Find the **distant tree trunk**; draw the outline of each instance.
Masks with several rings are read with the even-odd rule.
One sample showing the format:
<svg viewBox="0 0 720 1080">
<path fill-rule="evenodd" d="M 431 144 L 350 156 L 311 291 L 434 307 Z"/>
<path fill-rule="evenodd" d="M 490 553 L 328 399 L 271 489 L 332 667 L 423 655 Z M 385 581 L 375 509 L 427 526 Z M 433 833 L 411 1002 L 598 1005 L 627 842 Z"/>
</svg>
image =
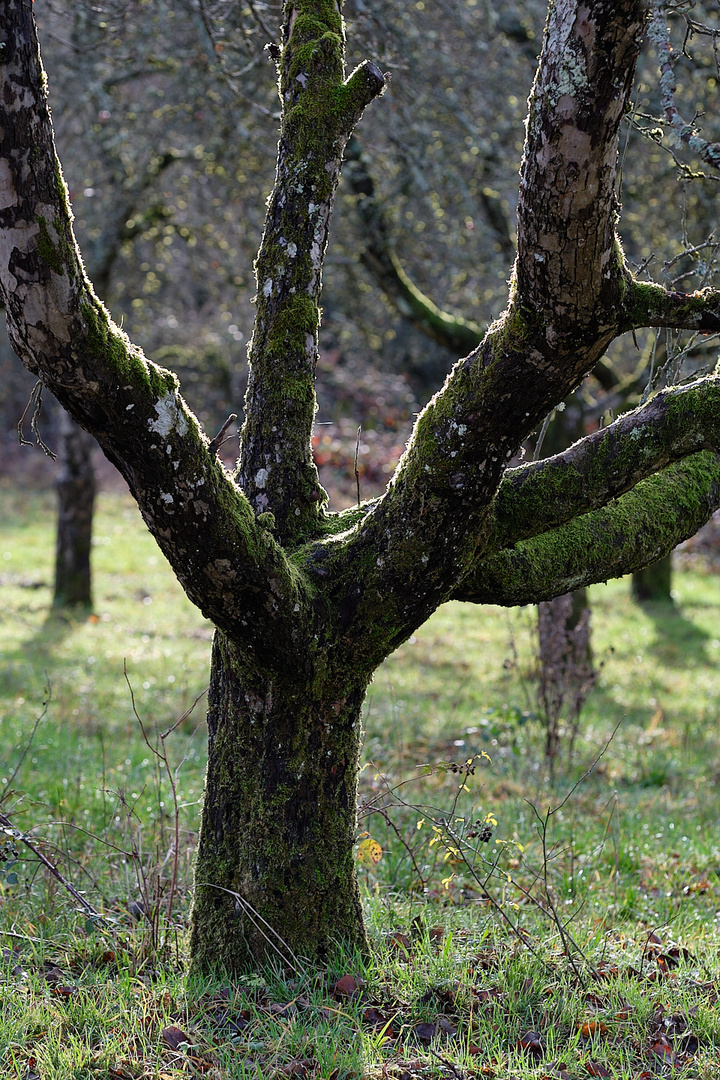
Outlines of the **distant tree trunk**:
<svg viewBox="0 0 720 1080">
<path fill-rule="evenodd" d="M 195 878 L 191 949 L 194 971 L 242 970 L 279 953 L 285 960 L 296 954 L 326 959 L 339 939 L 364 951 L 367 947 L 353 857 L 356 823 L 357 775 L 361 737 L 361 708 L 367 680 L 343 671 L 320 675 L 302 658 L 282 681 L 260 675 L 225 633 L 217 631 L 213 650 L 208 718 L 210 752 Z M 270 927 L 283 932 L 280 940 Z"/>
<path fill-rule="evenodd" d="M 559 596 L 538 605 L 538 689 L 542 707 L 546 717 L 546 759 L 553 765 L 559 751 L 559 723 L 562 710 L 576 700 L 583 687 L 582 700 L 594 681 L 590 623 L 590 607 L 587 589 L 581 588 L 570 594 Z M 582 399 L 574 394 L 562 410 L 557 410 L 549 425 L 541 448 L 543 458 L 562 452 L 584 435 L 584 415 Z M 571 727 L 570 756 L 577 731 L 579 708 L 566 718 Z"/>
<path fill-rule="evenodd" d="M 561 724 L 566 727 L 569 759 L 571 758 L 578 729 L 579 718 L 583 703 L 596 678 L 592 660 L 590 625 L 591 614 L 586 587 L 540 603 L 538 609 L 539 664 L 538 681 L 538 701 L 545 718 L 546 734 L 545 756 L 553 776 L 555 763 L 561 748 Z"/>
<path fill-rule="evenodd" d="M 652 601 L 661 601 L 672 602 L 671 588 L 672 570 L 672 555 L 671 554 L 632 574 L 632 582 L 631 589 L 633 598 L 639 602 Z"/>
<path fill-rule="evenodd" d="M 90 559 L 93 515 L 96 487 L 92 458 L 95 440 L 75 423 L 63 408 L 59 415 L 59 471 L 57 479 L 58 505 L 58 521 L 56 551 L 55 587 L 53 603 L 54 607 L 92 606 Z"/>
</svg>

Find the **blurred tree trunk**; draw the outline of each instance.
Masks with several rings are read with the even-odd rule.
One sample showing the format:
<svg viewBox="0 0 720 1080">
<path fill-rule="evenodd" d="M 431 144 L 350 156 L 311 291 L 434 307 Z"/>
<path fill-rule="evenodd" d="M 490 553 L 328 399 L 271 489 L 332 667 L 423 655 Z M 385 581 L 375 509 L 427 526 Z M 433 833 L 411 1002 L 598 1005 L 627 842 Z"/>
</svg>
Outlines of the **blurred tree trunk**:
<svg viewBox="0 0 720 1080">
<path fill-rule="evenodd" d="M 591 641 L 590 617 L 591 613 L 587 588 L 581 588 L 572 593 L 559 596 L 538 605 L 538 695 L 546 723 L 546 740 L 545 755 L 552 768 L 559 752 L 561 714 L 564 709 L 569 714 L 563 718 L 570 724 L 570 755 L 575 740 L 580 709 L 585 696 L 595 679 Z M 556 410 L 549 424 L 541 447 L 541 457 L 550 457 L 565 450 L 585 434 L 583 402 L 578 393 L 567 401 L 563 410 Z"/>
<path fill-rule="evenodd" d="M 671 588 L 672 572 L 672 553 L 631 575 L 632 581 L 631 589 L 633 598 L 639 602 L 650 601 L 661 601 L 672 602 Z"/>
<path fill-rule="evenodd" d="M 76 424 L 63 408 L 59 417 L 59 470 L 56 483 L 58 498 L 58 514 L 54 598 L 53 607 L 92 607 L 90 558 L 92 535 L 92 525 L 96 486 L 92 457 L 95 439 Z"/>
</svg>

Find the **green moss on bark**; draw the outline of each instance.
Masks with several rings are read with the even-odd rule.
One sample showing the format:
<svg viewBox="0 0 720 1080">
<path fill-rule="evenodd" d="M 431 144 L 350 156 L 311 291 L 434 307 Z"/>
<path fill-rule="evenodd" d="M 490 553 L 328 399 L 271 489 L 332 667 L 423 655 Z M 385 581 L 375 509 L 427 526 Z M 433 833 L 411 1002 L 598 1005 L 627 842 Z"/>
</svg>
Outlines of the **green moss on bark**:
<svg viewBox="0 0 720 1080">
<path fill-rule="evenodd" d="M 143 389 L 156 398 L 178 391 L 179 381 L 173 373 L 148 361 L 122 330 L 114 324 L 101 302 L 95 298 L 81 305 L 81 312 L 86 328 L 88 350 L 97 354 L 98 360 L 111 366 L 117 372 L 117 377 L 127 379 L 137 391 Z"/>
<path fill-rule="evenodd" d="M 366 949 L 352 850 L 356 827 L 356 798 L 361 705 L 365 687 L 354 672 L 331 667 L 321 642 L 309 650 L 303 661 L 304 674 L 289 672 L 281 687 L 249 665 L 228 639 L 219 633 L 214 644 L 208 723 L 212 751 L 206 787 L 204 816 L 197 863 L 191 945 L 193 973 L 203 974 L 221 967 L 233 973 L 278 958 L 267 936 L 285 957 L 291 952 L 322 963 L 340 940 Z M 267 925 L 282 932 L 283 944 L 267 930 Z M 254 912 L 259 912 L 267 923 L 258 925 Z"/>
<path fill-rule="evenodd" d="M 56 273 L 61 275 L 64 271 L 64 262 L 61 251 L 60 246 L 55 244 L 52 240 L 49 233 L 47 223 L 45 217 L 38 217 L 39 234 L 37 244 L 37 249 L 40 256 L 51 268 Z"/>
</svg>

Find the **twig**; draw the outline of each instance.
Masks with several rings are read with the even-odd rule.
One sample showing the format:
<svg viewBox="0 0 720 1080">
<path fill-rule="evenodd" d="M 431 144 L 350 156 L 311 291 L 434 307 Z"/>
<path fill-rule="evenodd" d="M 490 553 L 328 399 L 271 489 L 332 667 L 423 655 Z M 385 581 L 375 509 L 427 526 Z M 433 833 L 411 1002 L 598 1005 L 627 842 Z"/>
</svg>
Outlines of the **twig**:
<svg viewBox="0 0 720 1080">
<path fill-rule="evenodd" d="M 360 440 L 362 425 L 359 425 L 357 431 L 356 443 L 354 459 L 354 470 L 357 488 L 357 504 L 359 508 L 361 503 L 360 486 L 360 481 L 358 467 L 358 460 Z"/>
<path fill-rule="evenodd" d="M 551 410 L 544 419 L 533 453 L 533 462 L 538 460 L 551 418 L 553 414 L 554 410 Z"/>
<path fill-rule="evenodd" d="M 30 749 L 39 725 L 46 715 L 50 704 L 52 692 L 50 684 L 48 680 L 46 688 L 47 697 L 43 704 L 43 708 L 41 713 L 36 719 L 32 730 L 21 753 L 20 757 L 11 775 L 8 779 L 5 792 L 0 800 L 0 806 L 11 790 L 14 782 Z"/>
<path fill-rule="evenodd" d="M 189 717 L 194 710 L 196 706 L 204 696 L 208 693 L 209 685 L 197 696 L 189 707 L 174 723 L 168 730 L 160 735 L 161 740 L 164 740 L 178 728 L 183 721 Z"/>
<path fill-rule="evenodd" d="M 134 692 L 127 671 L 127 661 L 124 660 L 124 676 L 130 692 L 132 709 L 140 727 L 145 742 L 151 752 L 163 767 L 170 785 L 173 807 L 174 840 L 169 893 L 167 903 L 167 920 L 171 920 L 178 879 L 180 851 L 180 821 L 177 791 L 177 773 L 171 769 L 165 745 L 165 741 L 191 713 L 208 689 L 203 690 L 196 698 L 193 703 L 166 732 L 159 735 L 162 750 L 158 750 L 150 741 L 144 725 L 136 707 Z M 235 419 L 234 415 L 226 423 L 225 428 Z"/>
<path fill-rule="evenodd" d="M 109 930 L 115 932 L 113 927 L 60 872 L 57 868 L 27 836 L 14 826 L 7 815 L 0 813 L 0 824 L 12 834 L 14 838 L 23 843 L 37 858 L 68 893 L 79 903 L 86 915 L 96 923 L 105 927 Z"/>
<path fill-rule="evenodd" d="M 232 896 L 253 924 L 284 963 L 292 967 L 298 977 L 302 977 L 303 973 L 300 962 L 286 942 L 249 902 L 235 891 L 213 883 L 205 882 L 196 882 L 196 888 L 201 887 L 213 888 Z M 256 920 L 260 921 L 281 944 L 293 961 L 291 963 L 266 933 Z"/>
<path fill-rule="evenodd" d="M 582 783 L 589 777 L 596 766 L 605 754 L 612 742 L 620 726 L 626 718 L 626 713 L 619 719 L 603 747 L 585 771 L 567 793 L 562 801 L 559 805 L 548 811 L 548 818 L 561 810 Z M 534 807 L 531 808 L 537 813 Z"/>
<path fill-rule="evenodd" d="M 675 103 L 676 81 L 674 73 L 674 53 L 670 40 L 664 10 L 664 5 L 655 3 L 652 7 L 652 13 L 648 31 L 648 37 L 656 47 L 660 66 L 660 88 L 663 106 L 669 123 L 676 135 L 704 162 L 714 168 L 720 168 L 720 144 L 711 142 L 701 137 L 691 123 L 684 121 L 679 112 Z"/>
<path fill-rule="evenodd" d="M 429 1052 L 448 1068 L 457 1079 L 458 1080 L 464 1080 L 465 1074 L 463 1070 L 458 1068 L 450 1061 L 431 1047 L 429 1047 Z"/>
<path fill-rule="evenodd" d="M 43 383 L 38 380 L 34 386 L 25 409 L 17 425 L 18 440 L 20 445 L 34 446 L 34 444 L 24 438 L 23 426 L 27 413 L 32 405 L 33 409 L 31 419 L 31 430 L 35 437 L 36 443 L 51 460 L 56 460 L 57 455 L 49 448 L 40 435 L 38 425 L 42 407 L 42 395 Z"/>
<path fill-rule="evenodd" d="M 210 442 L 208 448 L 210 455 L 217 455 L 218 452 L 224 441 L 224 436 L 227 430 L 230 426 L 237 418 L 237 414 L 231 413 L 216 435 Z"/>
</svg>

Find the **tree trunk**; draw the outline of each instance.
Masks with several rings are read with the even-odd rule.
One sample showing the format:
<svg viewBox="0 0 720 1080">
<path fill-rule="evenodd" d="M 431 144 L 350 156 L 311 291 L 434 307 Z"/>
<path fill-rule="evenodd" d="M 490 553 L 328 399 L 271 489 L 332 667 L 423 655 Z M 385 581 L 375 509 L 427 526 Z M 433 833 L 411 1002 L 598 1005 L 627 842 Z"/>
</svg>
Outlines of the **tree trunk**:
<svg viewBox="0 0 720 1080">
<path fill-rule="evenodd" d="M 60 411 L 59 423 L 60 435 L 59 471 L 57 479 L 58 513 L 54 607 L 92 606 L 90 561 L 93 513 L 96 489 L 92 457 L 95 440 L 74 422 L 64 409 Z"/>
<path fill-rule="evenodd" d="M 227 635 L 217 631 L 213 651 L 208 714 L 209 760 L 196 870 L 191 945 L 194 972 L 241 971 L 268 959 L 291 964 L 295 955 L 322 963 L 340 940 L 365 952 L 367 948 L 356 876 L 353 849 L 356 832 L 357 779 L 361 729 L 361 708 L 367 681 L 342 672 L 317 677 L 303 660 L 280 681 L 254 673 Z"/>
<path fill-rule="evenodd" d="M 671 588 L 672 572 L 672 553 L 636 572 L 632 576 L 631 592 L 634 599 L 639 602 L 652 601 L 659 601 L 672 602 Z"/>
<path fill-rule="evenodd" d="M 565 596 L 559 596 L 538 605 L 538 694 L 546 725 L 546 740 L 545 755 L 552 768 L 560 749 L 560 720 L 564 708 L 570 729 L 568 754 L 571 758 L 580 712 L 569 705 L 576 701 L 582 688 L 589 689 L 594 680 L 590 625 L 590 607 L 587 589 L 581 588 Z M 545 457 L 551 457 L 565 450 L 585 435 L 583 401 L 579 394 L 574 394 L 565 404 L 565 409 L 557 410 L 549 425 L 541 448 Z"/>
<path fill-rule="evenodd" d="M 561 750 L 561 731 L 565 727 L 569 761 L 571 759 L 578 728 L 580 712 L 586 696 L 594 684 L 596 676 L 593 667 L 590 627 L 590 609 L 586 587 L 538 604 L 539 671 L 538 676 L 538 701 L 545 720 L 546 732 L 545 756 L 553 777 L 555 761 Z"/>
</svg>

